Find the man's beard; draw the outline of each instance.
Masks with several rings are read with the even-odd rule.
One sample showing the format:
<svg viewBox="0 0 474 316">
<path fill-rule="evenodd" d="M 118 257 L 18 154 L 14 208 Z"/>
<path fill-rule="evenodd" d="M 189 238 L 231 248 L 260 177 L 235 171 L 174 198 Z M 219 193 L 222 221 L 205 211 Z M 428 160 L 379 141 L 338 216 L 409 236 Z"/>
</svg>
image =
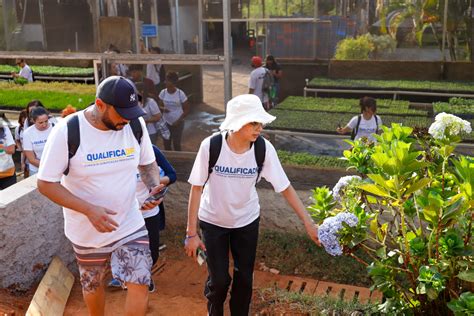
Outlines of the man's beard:
<svg viewBox="0 0 474 316">
<path fill-rule="evenodd" d="M 108 129 L 116 131 L 121 130 L 122 130 L 124 126 L 128 124 L 129 123 L 124 123 L 114 124 L 110 119 L 108 115 L 108 112 L 106 112 L 102 119 L 102 122 Z"/>
</svg>

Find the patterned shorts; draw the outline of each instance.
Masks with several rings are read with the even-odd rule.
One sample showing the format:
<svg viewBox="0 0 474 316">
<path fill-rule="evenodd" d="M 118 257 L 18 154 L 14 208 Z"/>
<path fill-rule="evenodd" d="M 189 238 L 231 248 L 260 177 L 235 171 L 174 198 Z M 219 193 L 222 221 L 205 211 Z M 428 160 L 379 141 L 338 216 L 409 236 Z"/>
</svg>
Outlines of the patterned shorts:
<svg viewBox="0 0 474 316">
<path fill-rule="evenodd" d="M 152 261 L 149 246 L 148 232 L 144 226 L 134 233 L 118 241 L 100 248 L 91 248 L 83 247 L 73 244 L 73 248 L 75 253 L 80 274 L 80 281 L 84 292 L 94 292 L 102 285 L 107 269 L 109 261 L 113 277 L 127 283 L 146 285 L 150 284 Z"/>
</svg>

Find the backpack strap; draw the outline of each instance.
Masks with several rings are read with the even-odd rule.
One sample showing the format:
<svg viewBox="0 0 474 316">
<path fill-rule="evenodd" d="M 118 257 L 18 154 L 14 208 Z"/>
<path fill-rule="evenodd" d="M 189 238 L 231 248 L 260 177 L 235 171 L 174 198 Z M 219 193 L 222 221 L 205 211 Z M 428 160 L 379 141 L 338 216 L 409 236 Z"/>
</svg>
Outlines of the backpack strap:
<svg viewBox="0 0 474 316">
<path fill-rule="evenodd" d="M 351 136 L 351 140 L 354 140 L 358 132 L 362 117 L 362 115 L 361 113 L 358 117 L 357 123 L 355 128 L 352 131 Z"/>
<path fill-rule="evenodd" d="M 374 115 L 376 124 L 376 130 L 375 134 L 377 134 L 379 130 L 379 126 L 378 117 L 377 115 Z"/>
<path fill-rule="evenodd" d="M 142 126 L 138 118 L 136 119 L 134 119 L 129 122 L 130 125 L 133 133 L 140 146 L 142 138 L 143 134 L 143 131 Z"/>
<path fill-rule="evenodd" d="M 264 138 L 260 135 L 253 144 L 254 146 L 254 150 L 255 158 L 257 165 L 257 177 L 255 185 L 257 184 L 262 170 L 265 158 L 266 150 L 266 146 Z"/>
<path fill-rule="evenodd" d="M 80 144 L 80 136 L 79 119 L 77 114 L 75 115 L 71 115 L 67 122 L 67 133 L 68 155 L 68 162 L 66 170 L 62 173 L 65 175 L 68 175 L 69 171 L 70 160 L 76 153 Z"/>
<path fill-rule="evenodd" d="M 210 142 L 209 153 L 208 172 L 208 176 L 203 186 L 204 187 L 208 181 L 211 174 L 220 154 L 222 146 L 222 134 L 219 133 L 211 137 Z"/>
</svg>

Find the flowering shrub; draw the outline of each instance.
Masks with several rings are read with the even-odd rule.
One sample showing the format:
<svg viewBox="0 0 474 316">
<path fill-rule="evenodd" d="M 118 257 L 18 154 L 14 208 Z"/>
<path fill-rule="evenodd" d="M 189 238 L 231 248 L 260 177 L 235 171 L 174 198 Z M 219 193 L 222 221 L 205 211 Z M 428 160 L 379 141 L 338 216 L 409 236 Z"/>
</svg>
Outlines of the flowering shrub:
<svg viewBox="0 0 474 316">
<path fill-rule="evenodd" d="M 414 129 L 393 123 L 391 128 L 383 127 L 383 134 L 375 136 L 377 140 L 376 144 L 361 140 L 349 142 L 353 147 L 351 151 L 345 151 L 344 156 L 351 166 L 360 173 L 361 177 L 343 177 L 331 192 L 327 187 L 316 188 L 313 192 L 314 204 L 308 208 L 314 220 L 320 224 L 319 237 L 327 252 L 333 255 L 348 255 L 367 266 L 368 272 L 373 281 L 373 288 L 384 293 L 384 302 L 378 306 L 382 313 L 401 315 L 447 315 L 453 312 L 457 315 L 474 315 L 474 295 L 471 290 L 474 279 L 474 260 L 472 247 L 474 195 L 474 157 L 455 154 L 456 143 L 460 141 L 462 134 L 471 132 L 470 124 L 452 115 L 443 113 L 438 115 L 430 129 Z M 366 257 L 358 257 L 354 252 L 358 249 L 365 251 Z"/>
</svg>

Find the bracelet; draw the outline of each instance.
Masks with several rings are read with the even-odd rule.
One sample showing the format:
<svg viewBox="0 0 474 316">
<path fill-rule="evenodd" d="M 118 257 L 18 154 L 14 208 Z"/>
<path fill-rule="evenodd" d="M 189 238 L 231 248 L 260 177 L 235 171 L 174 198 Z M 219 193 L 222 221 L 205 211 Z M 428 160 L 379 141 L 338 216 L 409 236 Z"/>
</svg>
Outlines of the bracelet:
<svg viewBox="0 0 474 316">
<path fill-rule="evenodd" d="M 186 239 L 190 239 L 195 237 L 199 235 L 197 234 L 193 235 L 186 235 L 185 239 L 186 237 Z"/>
</svg>

